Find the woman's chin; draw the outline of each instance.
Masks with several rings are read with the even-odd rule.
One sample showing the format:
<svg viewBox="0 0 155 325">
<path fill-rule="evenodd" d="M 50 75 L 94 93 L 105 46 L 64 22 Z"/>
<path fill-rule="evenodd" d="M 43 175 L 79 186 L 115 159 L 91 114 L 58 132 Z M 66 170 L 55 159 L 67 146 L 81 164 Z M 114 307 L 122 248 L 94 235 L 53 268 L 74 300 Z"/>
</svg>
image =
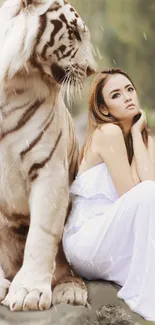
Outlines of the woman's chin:
<svg viewBox="0 0 155 325">
<path fill-rule="evenodd" d="M 134 110 L 136 109 L 132 109 L 131 111 L 131 109 L 126 113 L 126 117 L 123 119 L 125 120 L 132 123 L 133 121 L 136 117 L 137 116 L 140 114 L 140 110 L 138 109 Z"/>
<path fill-rule="evenodd" d="M 132 116 L 133 117 L 137 115 L 138 114 L 140 114 L 140 110 L 139 109 L 134 107 L 135 108 L 128 109 L 128 115 Z"/>
</svg>

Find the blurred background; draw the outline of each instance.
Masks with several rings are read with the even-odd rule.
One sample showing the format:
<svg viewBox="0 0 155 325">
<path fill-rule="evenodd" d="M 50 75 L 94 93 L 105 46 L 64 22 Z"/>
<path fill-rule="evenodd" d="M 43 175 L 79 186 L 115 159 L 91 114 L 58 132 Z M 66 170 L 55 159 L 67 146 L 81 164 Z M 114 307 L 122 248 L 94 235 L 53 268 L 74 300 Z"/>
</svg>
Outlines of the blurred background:
<svg viewBox="0 0 155 325">
<path fill-rule="evenodd" d="M 155 133 L 155 0 L 70 0 L 70 2 L 80 15 L 87 25 L 90 31 L 92 40 L 96 53 L 96 60 L 100 69 L 115 67 L 123 68 L 127 72 L 134 82 L 140 97 L 141 106 L 145 109 L 147 113 L 148 123 L 152 133 Z M 79 139 L 81 147 L 83 141 L 86 128 L 87 118 L 89 86 L 92 81 L 92 77 L 85 82 L 84 90 L 80 99 L 78 97 L 72 105 L 71 112 L 74 117 Z"/>
</svg>

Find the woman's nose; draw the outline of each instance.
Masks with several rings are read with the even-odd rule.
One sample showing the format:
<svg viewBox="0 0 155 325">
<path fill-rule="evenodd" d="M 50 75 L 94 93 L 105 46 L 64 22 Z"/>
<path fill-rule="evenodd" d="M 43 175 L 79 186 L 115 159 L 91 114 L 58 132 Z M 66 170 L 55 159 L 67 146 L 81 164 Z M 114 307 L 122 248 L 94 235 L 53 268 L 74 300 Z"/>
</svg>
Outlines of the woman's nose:
<svg viewBox="0 0 155 325">
<path fill-rule="evenodd" d="M 124 93 L 124 98 L 125 102 L 131 101 L 131 95 L 128 93 Z"/>
</svg>

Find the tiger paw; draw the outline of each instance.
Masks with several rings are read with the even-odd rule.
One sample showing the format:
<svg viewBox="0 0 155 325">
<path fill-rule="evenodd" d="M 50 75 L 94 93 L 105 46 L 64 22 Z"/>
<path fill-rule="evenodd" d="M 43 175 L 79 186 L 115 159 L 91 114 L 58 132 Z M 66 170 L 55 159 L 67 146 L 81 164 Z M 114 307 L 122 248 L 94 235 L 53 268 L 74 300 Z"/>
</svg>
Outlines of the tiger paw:
<svg viewBox="0 0 155 325">
<path fill-rule="evenodd" d="M 62 303 L 65 303 L 75 305 L 79 305 L 86 306 L 87 304 L 88 295 L 87 288 L 83 288 L 78 284 L 75 282 L 66 282 L 68 283 L 63 283 L 59 284 L 54 288 L 52 298 L 52 304 L 54 305 Z"/>
<path fill-rule="evenodd" d="M 51 290 L 44 290 L 34 289 L 29 291 L 25 288 L 21 286 L 16 292 L 8 293 L 4 300 L 3 299 L 2 304 L 10 308 L 11 311 L 26 311 L 31 310 L 35 311 L 40 310 L 47 310 L 51 307 L 52 294 Z"/>
<path fill-rule="evenodd" d="M 18 311 L 39 310 L 46 310 L 50 308 L 52 301 L 52 296 L 50 276 L 47 276 L 38 272 L 32 273 L 28 273 L 22 268 L 17 274 L 13 280 L 10 286 L 9 291 L 5 298 L 1 303 L 6 306 L 10 308 L 11 311 Z"/>
</svg>

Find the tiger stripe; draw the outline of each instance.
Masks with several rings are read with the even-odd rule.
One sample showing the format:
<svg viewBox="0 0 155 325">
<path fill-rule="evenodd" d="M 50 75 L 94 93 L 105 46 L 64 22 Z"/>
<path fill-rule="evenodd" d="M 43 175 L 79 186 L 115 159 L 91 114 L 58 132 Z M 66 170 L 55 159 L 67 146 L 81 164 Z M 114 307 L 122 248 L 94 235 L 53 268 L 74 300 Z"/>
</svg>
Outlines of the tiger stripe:
<svg viewBox="0 0 155 325">
<path fill-rule="evenodd" d="M 54 118 L 54 112 L 51 118 L 48 123 L 47 123 L 43 129 L 34 140 L 30 143 L 28 147 L 21 152 L 20 155 L 21 159 L 23 160 L 25 156 L 29 151 L 33 149 L 35 145 L 39 142 L 44 134 L 44 133 L 48 128 L 51 124 Z"/>
<path fill-rule="evenodd" d="M 34 163 L 30 168 L 28 174 L 28 178 L 29 176 L 30 181 L 32 181 L 37 178 L 38 174 L 37 173 L 38 169 L 40 169 L 44 167 L 47 162 L 51 159 L 55 151 L 62 136 L 62 130 L 60 130 L 59 134 L 54 145 L 54 146 L 51 151 L 48 157 L 42 161 L 38 163 Z"/>
<path fill-rule="evenodd" d="M 14 91 L 15 95 L 20 95 L 24 93 L 26 91 L 23 89 L 15 89 Z"/>
<path fill-rule="evenodd" d="M 13 212 L 12 214 L 5 211 L 1 205 L 0 209 L 0 213 L 4 218 L 8 217 L 7 218 L 9 222 L 14 222 L 14 220 L 17 224 L 20 221 L 28 221 L 30 217 L 30 214 L 24 215 L 26 214 Z"/>
<path fill-rule="evenodd" d="M 52 112 L 51 110 L 45 119 L 42 123 L 40 127 L 40 129 L 44 128 L 49 119 L 52 114 L 53 116 L 53 109 Z M 55 102 L 53 105 L 54 107 Z"/>
<path fill-rule="evenodd" d="M 25 237 L 27 236 L 29 230 L 29 226 L 27 225 L 21 224 L 23 225 L 18 226 L 20 227 L 17 227 L 13 226 L 15 227 L 10 227 L 11 231 L 20 236 Z"/>
<path fill-rule="evenodd" d="M 71 56 L 71 59 L 73 59 L 78 51 L 78 50 L 77 48 Z"/>
<path fill-rule="evenodd" d="M 11 129 L 3 133 L 2 133 L 0 138 L 1 140 L 9 134 L 19 130 L 20 129 L 27 123 L 39 108 L 44 102 L 44 100 L 36 100 L 35 103 L 34 103 L 30 106 L 19 120 L 16 126 L 15 126 Z"/>
<path fill-rule="evenodd" d="M 51 34 L 50 41 L 45 44 L 45 45 L 42 52 L 41 56 L 44 60 L 45 59 L 46 53 L 48 48 L 53 46 L 54 44 L 55 37 L 58 32 L 62 29 L 63 25 L 61 21 L 59 20 L 53 20 L 50 22 L 54 25 L 54 29 L 52 33 Z"/>
<path fill-rule="evenodd" d="M 30 59 L 31 64 L 41 72 L 41 74 L 43 74 L 43 70 L 41 65 L 37 60 L 36 50 L 37 46 L 40 42 L 42 36 L 45 30 L 47 25 L 47 21 L 46 14 L 44 14 L 39 17 L 40 21 L 40 24 L 38 33 L 32 55 Z"/>
<path fill-rule="evenodd" d="M 66 50 L 66 46 L 61 45 L 58 49 L 53 52 L 55 54 L 56 54 L 58 61 L 59 61 L 71 55 L 71 54 L 74 49 L 69 50 L 66 54 L 64 54 L 62 53 Z M 62 55 L 60 58 L 59 51 Z"/>
<path fill-rule="evenodd" d="M 6 110 L 5 112 L 5 107 L 2 108 L 2 114 L 3 118 L 8 118 L 6 117 L 10 116 L 10 114 L 16 111 L 24 108 L 30 104 L 30 101 L 27 102 L 22 105 L 16 107 L 16 106 L 11 109 L 11 110 L 7 112 Z"/>
</svg>

